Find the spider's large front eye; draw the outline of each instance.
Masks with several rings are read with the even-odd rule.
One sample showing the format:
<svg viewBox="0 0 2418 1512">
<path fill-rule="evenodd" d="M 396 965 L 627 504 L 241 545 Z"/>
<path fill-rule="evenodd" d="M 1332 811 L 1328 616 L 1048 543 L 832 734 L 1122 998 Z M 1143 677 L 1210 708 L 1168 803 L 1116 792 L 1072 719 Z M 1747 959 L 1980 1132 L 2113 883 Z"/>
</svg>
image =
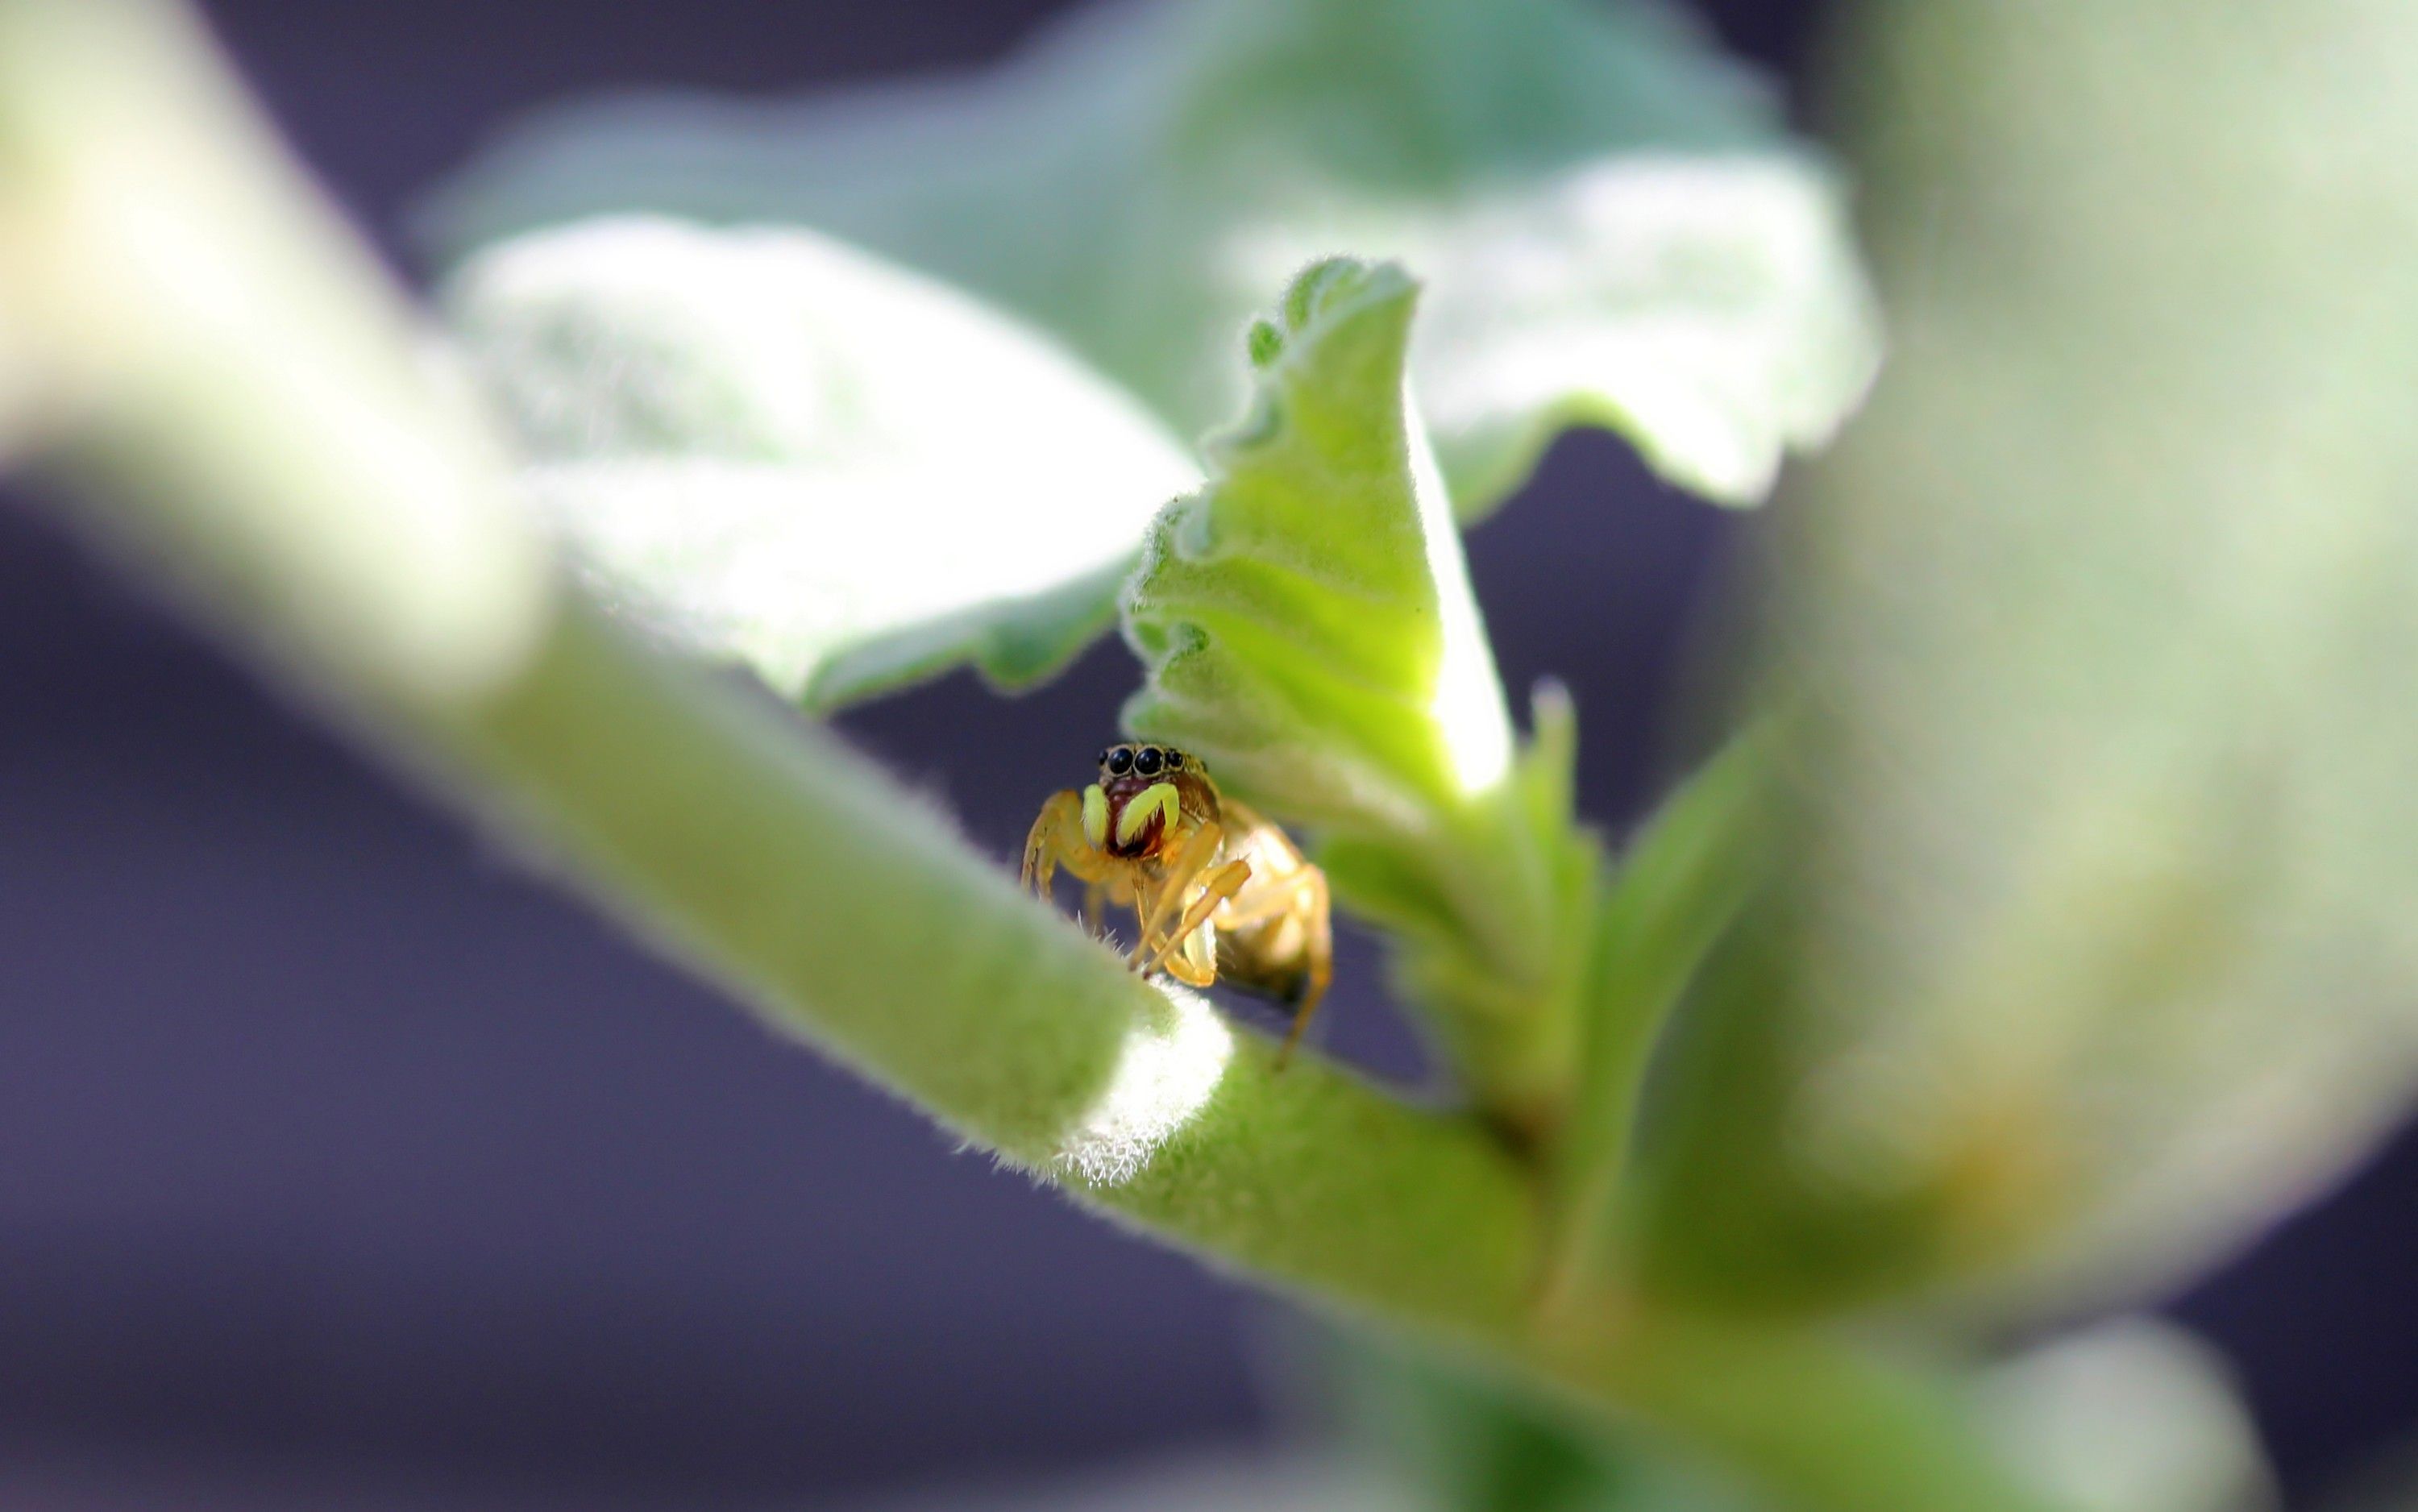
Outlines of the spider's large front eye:
<svg viewBox="0 0 2418 1512">
<path fill-rule="evenodd" d="M 1112 775 L 1123 775 L 1134 766 L 1134 755 L 1130 749 L 1119 748 L 1109 753 L 1106 761 L 1107 770 Z"/>
<path fill-rule="evenodd" d="M 1146 776 L 1153 775 L 1159 771 L 1162 762 L 1161 752 L 1155 747 L 1144 747 L 1135 761 L 1135 770 L 1139 774 Z"/>
</svg>

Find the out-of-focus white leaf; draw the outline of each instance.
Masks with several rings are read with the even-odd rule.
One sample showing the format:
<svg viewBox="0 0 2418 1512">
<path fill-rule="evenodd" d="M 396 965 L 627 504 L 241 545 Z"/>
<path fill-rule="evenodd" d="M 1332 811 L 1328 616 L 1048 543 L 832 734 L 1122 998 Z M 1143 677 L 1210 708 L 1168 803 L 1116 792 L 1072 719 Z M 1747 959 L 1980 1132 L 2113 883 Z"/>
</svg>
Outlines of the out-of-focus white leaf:
<svg viewBox="0 0 2418 1512">
<path fill-rule="evenodd" d="M 1831 172 L 1787 135 L 1767 88 L 1656 0 L 1124 0 L 1085 10 L 995 74 L 767 106 L 675 97 L 602 102 L 540 117 L 454 186 L 439 219 L 456 247 L 599 210 L 662 209 L 715 220 L 812 224 L 989 296 L 1056 331 L 1189 438 L 1231 420 L 1247 395 L 1230 355 L 1243 322 L 1305 262 L 1339 252 L 1402 259 L 1431 289 L 1413 360 L 1434 444 L 1462 515 L 1480 514 L 1516 487 L 1556 429 L 1579 422 L 1619 430 L 1667 477 L 1725 502 L 1759 498 L 1786 450 L 1819 443 L 1862 393 L 1876 359 L 1871 311 Z"/>
<path fill-rule="evenodd" d="M 1979 1382 L 1982 1418 L 2012 1461 L 2026 1466 L 2074 1512 L 2251 1512 L 2275 1504 L 2275 1495 L 2249 1413 L 2233 1390 L 2223 1363 L 2211 1349 L 2175 1327 L 2146 1317 L 2118 1319 L 2040 1345 L 1992 1367 Z"/>
<path fill-rule="evenodd" d="M 616 219 L 535 235 L 494 247 L 461 268 L 445 292 L 449 315 L 477 375 L 521 443 L 523 483 L 610 603 L 694 649 L 748 664 L 781 692 L 826 706 L 972 661 L 1003 685 L 1045 677 L 1112 620 L 1115 593 L 1155 507 L 1197 480 L 1197 469 L 1153 419 L 1043 338 L 943 286 L 814 234 L 797 230 L 709 230 L 660 220 Z"/>
</svg>

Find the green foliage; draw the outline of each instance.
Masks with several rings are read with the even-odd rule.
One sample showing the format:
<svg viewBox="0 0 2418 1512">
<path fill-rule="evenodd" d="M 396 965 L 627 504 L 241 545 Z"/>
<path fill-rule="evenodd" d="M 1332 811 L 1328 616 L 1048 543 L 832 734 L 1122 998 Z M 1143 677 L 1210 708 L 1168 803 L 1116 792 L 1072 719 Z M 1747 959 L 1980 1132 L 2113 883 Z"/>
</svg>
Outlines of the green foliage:
<svg viewBox="0 0 2418 1512">
<path fill-rule="evenodd" d="M 1378 1339 L 1337 1336 L 1328 1344 L 1328 1371 L 1357 1436 L 1379 1445 L 1406 1474 L 1416 1507 L 1440 1512 L 1769 1512 L 1771 1507 L 1709 1467 L 1691 1462 L 1638 1433 L 1605 1432 L 1520 1383 L 1462 1368 L 1417 1350 Z"/>
<path fill-rule="evenodd" d="M 437 220 L 456 248 L 601 211 L 659 210 L 720 221 L 810 224 L 985 295 L 1055 331 L 1188 437 L 1228 420 L 1241 404 L 1231 343 L 1267 291 L 1308 260 L 1341 250 L 1405 258 L 1434 288 L 1416 360 L 1428 420 L 1463 512 L 1484 512 L 1519 483 L 1551 432 L 1570 422 L 1614 426 L 1672 479 L 1731 502 L 1761 496 L 1784 449 L 1821 440 L 1863 389 L 1875 358 L 1867 302 L 1829 171 L 1785 138 L 1766 91 L 1651 0 L 1218 0 L 1198 5 L 1130 0 L 1084 11 L 999 74 L 768 107 L 675 98 L 594 104 L 544 117 L 456 186 Z"/>
<path fill-rule="evenodd" d="M 1540 0 L 1211 0 L 1097 11 L 1001 80 L 817 108 L 766 134 L 659 114 L 644 138 L 573 125 L 457 202 L 475 221 L 646 202 L 816 231 L 622 219 L 495 246 L 450 286 L 468 390 L 432 382 L 406 318 L 173 22 L 140 0 L 0 0 L 0 420 L 38 390 L 92 531 L 606 908 L 779 1024 L 1082 1201 L 1282 1291 L 1416 1342 L 1376 1381 L 1445 1505 L 1510 1509 L 2203 1512 L 2261 1494 L 2250 1435 L 2203 1356 L 2129 1325 L 1951 1377 L 1846 1334 L 1844 1316 L 1893 1310 L 1891 1336 L 1951 1356 L 1972 1335 L 1940 1299 L 2035 1315 L 2173 1279 L 2354 1153 L 2418 1086 L 2418 809 L 2406 799 L 2418 729 L 2418 527 L 2408 509 L 2418 303 L 2362 275 L 2418 230 L 2418 118 L 2403 84 L 2418 23 L 2377 0 L 2322 0 L 2274 14 L 2125 0 L 2062 21 L 1969 0 L 1885 0 L 1875 223 L 1908 341 L 1894 384 L 1770 554 L 1784 573 L 1758 680 L 1768 709 L 1606 862 L 1573 816 L 1574 711 L 1547 688 L 1520 743 L 1466 579 L 1456 517 L 1500 496 L 1556 424 L 1605 419 L 1675 476 L 1740 497 L 1860 389 L 1871 346 L 1825 173 L 1772 145 L 1764 105 L 1658 11 Z M 1108 622 L 1117 590 L 1146 678 L 1127 722 L 1202 753 L 1234 792 L 1311 830 L 1341 899 L 1380 928 L 1476 1108 L 1424 1108 L 1309 1055 L 1290 1070 L 1198 996 L 1149 987 L 831 738 L 633 640 L 633 623 L 827 705 L 971 658 L 1008 684 L 1044 675 Z M 1201 481 L 1170 436 L 1247 402 Z M 566 583 L 519 503 L 534 499 L 576 555 Z M 881 252 L 1022 313 L 1047 339 Z M 509 429 L 508 472 L 466 390 Z"/>
<path fill-rule="evenodd" d="M 850 701 L 970 659 L 1002 688 L 1046 678 L 1104 629 L 1150 511 L 1198 476 L 1183 451 L 1135 405 L 1043 337 L 948 289 L 805 231 L 719 231 L 634 218 L 526 237 L 470 260 L 446 290 L 451 324 L 481 386 L 516 439 L 520 487 L 568 542 L 603 601 L 688 649 L 750 664 L 774 687 L 817 708 Z"/>
<path fill-rule="evenodd" d="M 1578 1000 L 1582 1029 L 1569 1114 L 1556 1141 L 1549 1182 L 1557 1233 L 1546 1263 L 1549 1304 L 1561 1306 L 1570 1289 L 1596 1281 L 1616 1196 L 1630 1168 L 1633 1138 L 1652 1055 L 1706 957 L 1774 867 L 1776 769 L 1789 734 L 1784 719 L 1773 715 L 1746 730 L 1669 798 L 1630 844 L 1607 887 L 1593 929 L 1593 956 Z"/>
<path fill-rule="evenodd" d="M 2134 1317 L 2103 1322 L 2035 1343 L 1977 1372 L 1971 1391 L 1984 1431 L 2075 1512 L 2250 1512 L 2275 1504 L 2253 1427 L 2214 1352 L 2172 1325 Z M 1422 1504 L 1443 1512 L 1774 1512 L 1781 1504 L 1647 1434 L 1601 1430 L 1521 1382 L 1390 1341 L 1338 1336 L 1328 1348 L 1335 1386 L 1355 1428 L 1403 1465 Z"/>
<path fill-rule="evenodd" d="M 1317 825 L 1340 897 L 1412 938 L 1405 980 L 1446 1031 L 1483 1096 L 1529 1115 L 1556 1099 L 1567 1069 L 1569 893 L 1587 885 L 1587 864 L 1562 864 L 1572 845 L 1567 787 L 1542 794 L 1518 763 L 1507 710 L 1465 573 L 1455 524 L 1404 384 L 1417 286 L 1398 266 L 1331 260 L 1308 268 L 1247 339 L 1257 386 L 1247 418 L 1209 444 L 1210 481 L 1160 514 L 1125 599 L 1126 633 L 1148 675 L 1125 712 L 1131 730 L 1201 752 L 1223 784 L 1283 819 Z M 1567 771 L 1566 737 L 1544 770 Z"/>
<path fill-rule="evenodd" d="M 1418 288 L 1399 267 L 1330 261 L 1306 270 L 1284 295 L 1279 324 L 1262 323 L 1251 339 L 1260 384 L 1247 420 L 1208 443 L 1210 483 L 1159 513 L 1124 604 L 1127 634 L 1149 677 L 1125 711 L 1135 731 L 1177 741 L 1210 757 L 1220 779 L 1289 817 L 1360 832 L 1414 835 L 1435 831 L 1507 778 L 1512 742 L 1509 721 L 1463 565 L 1457 532 L 1406 400 L 1403 367 Z"/>
</svg>

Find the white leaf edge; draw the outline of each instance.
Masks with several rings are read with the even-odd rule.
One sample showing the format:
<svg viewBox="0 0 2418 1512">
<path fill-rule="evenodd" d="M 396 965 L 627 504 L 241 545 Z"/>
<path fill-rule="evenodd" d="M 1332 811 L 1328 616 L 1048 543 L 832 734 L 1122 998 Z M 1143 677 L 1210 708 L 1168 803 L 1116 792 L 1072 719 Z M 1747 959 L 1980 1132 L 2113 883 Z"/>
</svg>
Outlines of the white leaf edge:
<svg viewBox="0 0 2418 1512">
<path fill-rule="evenodd" d="M 443 304 L 476 384 L 512 423 L 523 493 L 614 610 L 696 654 L 742 663 L 794 698 L 834 655 L 951 620 L 973 626 L 1130 559 L 1157 507 L 1200 483 L 1200 465 L 1140 405 L 1039 332 L 944 284 L 800 227 L 710 229 L 661 217 L 608 217 L 513 238 L 470 258 L 445 285 Z"/>
</svg>

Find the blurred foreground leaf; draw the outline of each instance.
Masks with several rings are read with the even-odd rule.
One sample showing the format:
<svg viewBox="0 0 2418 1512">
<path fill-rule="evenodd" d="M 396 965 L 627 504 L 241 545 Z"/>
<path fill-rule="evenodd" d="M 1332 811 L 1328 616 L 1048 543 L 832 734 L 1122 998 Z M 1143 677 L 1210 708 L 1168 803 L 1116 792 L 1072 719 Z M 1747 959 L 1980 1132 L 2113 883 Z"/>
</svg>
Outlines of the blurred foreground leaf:
<svg viewBox="0 0 2418 1512">
<path fill-rule="evenodd" d="M 2276 1503 L 2254 1425 L 2216 1352 L 2177 1327 L 2148 1317 L 2128 1317 L 2106 1321 L 2041 1344 L 1990 1368 L 1979 1382 L 1984 1417 L 2012 1460 L 2027 1465 L 2075 1512 L 2257 1512 Z"/>
<path fill-rule="evenodd" d="M 2251 1421 L 2213 1352 L 2179 1329 L 2149 1318 L 2115 1319 L 2041 1343 L 1977 1372 L 1969 1386 L 1980 1420 L 2011 1461 L 2024 1465 L 2073 1512 L 2265 1512 L 2275 1498 Z M 1352 1435 L 1403 1478 L 1417 1505 L 1440 1512 L 1778 1512 L 1783 1504 L 1670 1445 L 1574 1418 L 1564 1406 L 1517 1382 L 1389 1341 L 1333 1336 L 1324 1352 Z"/>
<path fill-rule="evenodd" d="M 520 442 L 522 485 L 565 537 L 605 602 L 690 649 L 748 664 L 783 693 L 826 707 L 971 661 L 1011 688 L 1050 674 L 1113 621 L 1115 595 L 1153 510 L 1199 476 L 1184 452 L 1145 413 L 1049 343 L 949 289 L 805 231 L 712 231 L 658 220 L 623 219 L 522 238 L 472 259 L 449 284 L 449 313 L 482 385 Z"/>
<path fill-rule="evenodd" d="M 1005 1475 L 817 1504 L 832 1512 L 1403 1512 L 1400 1488 L 1348 1459 L 1314 1452 L 1292 1452 L 1239 1447 L 1185 1452 L 1032 1478 Z"/>
<path fill-rule="evenodd" d="M 1721 1472 L 1639 1434 L 1610 1432 L 1514 1382 L 1457 1367 L 1432 1355 L 1387 1340 L 1335 1335 L 1325 1336 L 1326 1371 L 1353 1440 L 1402 1483 L 1412 1512 L 1775 1512 L 1773 1504 Z"/>
<path fill-rule="evenodd" d="M 2407 1107 L 2418 1064 L 2418 288 L 2405 275 L 2418 229 L 2418 10 L 2373 0 L 2239 8 L 2135 0 L 2070 10 L 1905 0 L 1872 5 L 1850 69 L 1876 202 L 1875 237 L 1901 357 L 1788 536 L 1780 676 L 1803 700 L 1793 880 L 1722 956 L 1662 1086 L 1642 1232 L 1654 1286 L 1730 1306 L 1827 1309 L 1919 1290 L 2051 1308 L 2173 1283 L 2333 1178 Z"/>
<path fill-rule="evenodd" d="M 33 360 L 24 348 L 27 343 L 23 332 L 14 328 L 19 317 L 13 317 L 5 302 L 6 293 L 0 290 L 0 466 L 5 466 L 10 454 L 23 445 L 34 429 L 38 416 Z"/>
<path fill-rule="evenodd" d="M 1829 171 L 1786 138 L 1767 91 L 1652 0 L 1129 0 L 1088 9 L 992 76 L 829 95 L 783 107 L 671 97 L 602 102 L 544 116 L 455 185 L 437 220 L 457 249 L 600 211 L 665 210 L 715 221 L 811 224 L 988 296 L 1055 330 L 1188 437 L 1232 419 L 1245 398 L 1229 356 L 1246 319 L 1279 283 L 1310 259 L 1340 251 L 1401 257 L 1432 283 L 1415 359 L 1424 406 L 1459 508 L 1477 515 L 1516 487 L 1554 429 L 1576 422 L 1616 428 L 1669 478 L 1727 502 L 1765 493 L 1784 449 L 1821 441 L 1866 386 L 1875 352 L 1863 286 Z"/>
</svg>

